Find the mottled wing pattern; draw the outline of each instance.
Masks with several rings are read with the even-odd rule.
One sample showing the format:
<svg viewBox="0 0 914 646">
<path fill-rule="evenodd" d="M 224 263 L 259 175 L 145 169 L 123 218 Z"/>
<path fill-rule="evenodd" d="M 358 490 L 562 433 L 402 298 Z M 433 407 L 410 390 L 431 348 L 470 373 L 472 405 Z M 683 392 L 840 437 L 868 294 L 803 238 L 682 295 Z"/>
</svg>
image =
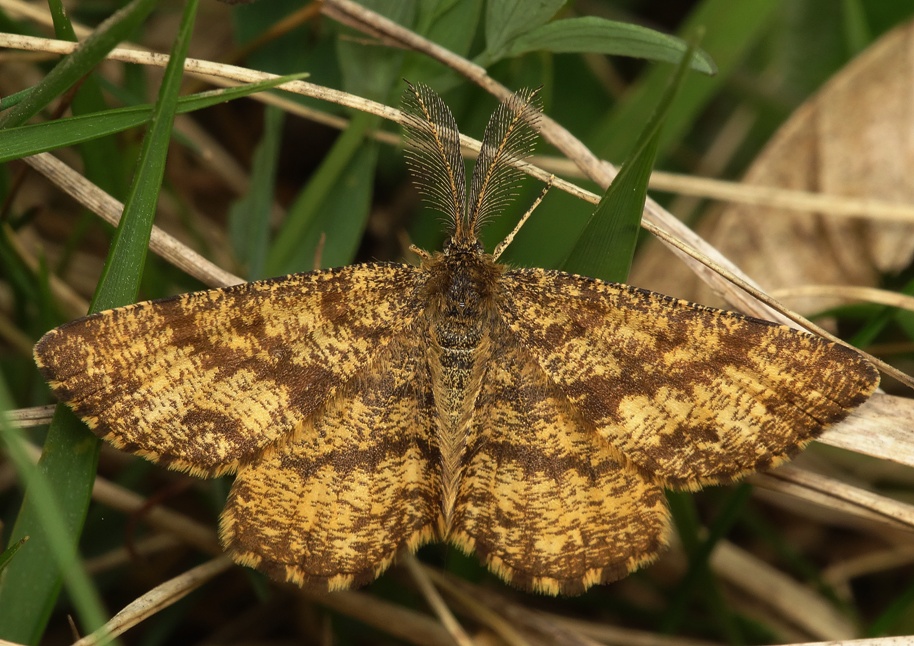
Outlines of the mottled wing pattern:
<svg viewBox="0 0 914 646">
<path fill-rule="evenodd" d="M 650 481 L 635 468 L 626 465 L 618 451 L 587 426 L 532 355 L 506 330 L 493 336 L 500 340 L 492 352 L 498 359 L 490 364 L 483 382 L 468 441 L 466 469 L 456 502 L 450 540 L 468 553 L 475 550 L 488 567 L 517 587 L 551 594 L 577 594 L 596 584 L 616 580 L 656 557 L 668 538 L 669 516 L 662 488 Z"/>
<path fill-rule="evenodd" d="M 369 582 L 386 569 L 401 548 L 412 550 L 434 538 L 440 504 L 439 459 L 434 437 L 435 411 L 428 367 L 421 342 L 425 336 L 412 330 L 377 354 L 354 379 L 344 386 L 286 441 L 269 448 L 259 459 L 240 468 L 222 517 L 221 532 L 224 545 L 238 563 L 258 568 L 275 578 L 319 590 L 344 589 Z"/>
<path fill-rule="evenodd" d="M 789 458 L 830 424 L 842 420 L 852 408 L 864 402 L 878 384 L 878 372 L 853 351 L 820 338 L 768 322 L 685 302 L 641 289 L 542 269 L 523 269 L 508 271 L 503 278 L 502 317 L 585 421 L 624 456 L 667 487 L 685 488 L 730 481 L 746 473 L 773 466 Z"/>
<path fill-rule="evenodd" d="M 421 307 L 415 294 L 419 270 L 405 265 L 368 264 L 291 276 L 191 294 L 98 313 L 52 330 L 35 345 L 35 360 L 59 399 L 66 402 L 100 436 L 120 448 L 198 475 L 214 475 L 229 472 L 279 438 L 288 435 L 417 317 Z"/>
</svg>

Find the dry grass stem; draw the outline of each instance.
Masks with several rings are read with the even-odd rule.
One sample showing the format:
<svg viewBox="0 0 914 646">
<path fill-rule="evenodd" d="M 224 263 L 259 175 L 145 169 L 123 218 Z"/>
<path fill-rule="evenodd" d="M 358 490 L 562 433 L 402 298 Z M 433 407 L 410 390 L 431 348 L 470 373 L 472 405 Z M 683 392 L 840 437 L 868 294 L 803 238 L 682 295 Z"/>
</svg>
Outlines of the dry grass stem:
<svg viewBox="0 0 914 646">
<path fill-rule="evenodd" d="M 753 482 L 772 489 L 776 489 L 775 481 L 788 485 L 800 485 L 804 490 L 819 493 L 834 502 L 825 506 L 852 512 L 856 510 L 883 522 L 899 528 L 910 530 L 914 529 L 914 506 L 854 486 L 837 479 L 819 474 L 788 464 L 768 473 L 753 476 Z"/>
<path fill-rule="evenodd" d="M 143 538 L 134 542 L 130 549 L 123 547 L 118 547 L 96 557 L 84 560 L 84 568 L 88 574 L 93 575 L 105 572 L 132 563 L 137 556 L 144 557 L 152 556 L 157 553 L 170 550 L 181 545 L 181 541 L 172 535 L 162 533 Z"/>
<path fill-rule="evenodd" d="M 822 571 L 823 580 L 836 587 L 841 587 L 845 586 L 854 579 L 876 573 L 890 571 L 909 566 L 914 562 L 914 545 L 898 545 L 887 549 L 870 552 L 854 558 L 849 558 L 829 566 Z"/>
<path fill-rule="evenodd" d="M 754 599 L 757 604 L 772 608 L 777 616 L 802 630 L 813 638 L 828 639 L 848 639 L 854 637 L 856 630 L 843 614 L 814 591 L 745 551 L 726 541 L 720 541 L 709 559 L 713 570 L 726 579 L 729 583 Z"/>
<path fill-rule="evenodd" d="M 400 562 L 407 569 L 427 603 L 439 619 L 441 623 L 458 646 L 474 646 L 474 642 L 459 623 L 430 580 L 428 576 L 414 555 L 409 553 L 403 553 L 400 558 Z"/>
<path fill-rule="evenodd" d="M 914 407 L 911 399 L 883 394 L 877 392 L 859 408 L 853 411 L 847 420 L 841 424 L 830 427 L 819 439 L 823 443 L 840 448 L 914 467 L 914 434 L 911 430 L 914 426 Z"/>
<path fill-rule="evenodd" d="M 117 226 L 123 211 L 123 204 L 109 195 L 82 175 L 49 153 L 42 153 L 23 160 L 37 170 L 81 204 L 95 213 L 111 225 Z M 153 227 L 150 243 L 150 249 L 167 261 L 210 286 L 224 286 L 241 283 L 242 279 L 222 269 L 157 227 Z"/>
<path fill-rule="evenodd" d="M 93 490 L 93 500 L 127 514 L 141 513 L 144 524 L 177 537 L 184 543 L 207 553 L 217 555 L 223 552 L 212 527 L 198 522 L 182 514 L 158 505 L 149 507 L 146 499 L 129 490 L 97 476 Z"/>
<path fill-rule="evenodd" d="M 234 566 L 228 556 L 220 556 L 192 569 L 157 586 L 127 605 L 99 630 L 75 642 L 72 646 L 92 646 L 108 642 L 110 638 L 118 636 L 173 604 L 221 573 Z"/>
<path fill-rule="evenodd" d="M 914 297 L 901 293 L 870 287 L 846 285 L 803 285 L 799 286 L 777 289 L 770 292 L 773 297 L 782 300 L 793 298 L 818 297 L 833 299 L 837 299 L 842 302 L 860 301 L 914 311 Z"/>
<path fill-rule="evenodd" d="M 497 596 L 489 590 L 481 589 L 468 583 L 453 579 L 445 574 L 427 566 L 422 566 L 427 575 L 455 604 L 460 613 L 471 618 L 480 624 L 486 626 L 508 646 L 530 646 L 530 642 L 518 629 L 518 625 L 508 620 L 497 603 L 493 604 L 491 600 Z"/>
<path fill-rule="evenodd" d="M 655 190 L 737 204 L 743 204 L 796 211 L 800 214 L 845 218 L 850 217 L 876 221 L 914 223 L 914 205 L 880 200 L 858 198 L 836 194 L 787 189 L 771 186 L 762 186 L 747 183 L 686 175 L 654 170 L 651 176 L 650 187 Z M 547 156 L 533 156 L 530 161 L 545 170 L 570 178 L 581 178 L 582 174 L 574 163 L 566 159 Z"/>
<path fill-rule="evenodd" d="M 302 596 L 323 606 L 377 628 L 385 633 L 411 644 L 422 646 L 454 646 L 454 642 L 450 634 L 435 619 L 406 609 L 365 593 L 344 591 L 327 594 L 313 593 L 301 590 Z"/>
<path fill-rule="evenodd" d="M 58 405 L 52 404 L 50 405 L 33 407 L 7 411 L 8 420 L 15 428 L 29 428 L 49 424 Z"/>
</svg>

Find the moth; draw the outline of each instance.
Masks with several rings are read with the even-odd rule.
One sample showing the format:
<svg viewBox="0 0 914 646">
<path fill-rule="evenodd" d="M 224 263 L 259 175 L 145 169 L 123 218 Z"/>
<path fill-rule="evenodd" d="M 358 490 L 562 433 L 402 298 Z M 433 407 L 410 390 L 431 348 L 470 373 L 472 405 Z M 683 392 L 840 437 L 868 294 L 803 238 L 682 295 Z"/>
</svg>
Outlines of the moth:
<svg viewBox="0 0 914 646">
<path fill-rule="evenodd" d="M 424 197 L 449 220 L 450 236 L 441 253 L 422 253 L 419 265 L 376 262 L 306 273 L 131 305 L 79 319 L 48 332 L 35 347 L 35 361 L 53 390 L 101 439 L 170 468 L 204 477 L 236 474 L 220 523 L 220 539 L 235 561 L 287 582 L 323 590 L 343 590 L 375 580 L 402 551 L 440 540 L 478 556 L 489 569 L 514 586 L 547 594 L 577 594 L 596 584 L 610 582 L 653 560 L 668 541 L 671 523 L 663 489 L 693 490 L 705 485 L 727 483 L 782 463 L 868 398 L 878 384 L 877 370 L 849 348 L 780 325 L 686 302 L 637 288 L 546 269 L 507 267 L 482 248 L 479 228 L 506 205 L 521 174 L 513 164 L 530 153 L 539 107 L 531 91 L 520 91 L 491 116 L 468 191 L 457 126 L 444 101 L 428 87 L 409 85 L 404 101 L 407 156 Z"/>
</svg>

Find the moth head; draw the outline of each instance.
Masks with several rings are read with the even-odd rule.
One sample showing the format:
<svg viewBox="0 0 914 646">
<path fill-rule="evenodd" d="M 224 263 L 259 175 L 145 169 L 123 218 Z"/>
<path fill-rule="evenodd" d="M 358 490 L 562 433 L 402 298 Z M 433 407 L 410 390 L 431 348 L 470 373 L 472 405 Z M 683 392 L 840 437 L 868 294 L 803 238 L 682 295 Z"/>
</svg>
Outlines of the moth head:
<svg viewBox="0 0 914 646">
<path fill-rule="evenodd" d="M 482 242 L 476 237 L 475 232 L 469 232 L 469 235 L 459 235 L 458 232 L 462 233 L 460 227 L 459 226 L 445 242 L 442 250 L 445 256 L 454 256 L 458 254 L 469 254 L 478 255 L 483 254 L 485 250 Z"/>
</svg>

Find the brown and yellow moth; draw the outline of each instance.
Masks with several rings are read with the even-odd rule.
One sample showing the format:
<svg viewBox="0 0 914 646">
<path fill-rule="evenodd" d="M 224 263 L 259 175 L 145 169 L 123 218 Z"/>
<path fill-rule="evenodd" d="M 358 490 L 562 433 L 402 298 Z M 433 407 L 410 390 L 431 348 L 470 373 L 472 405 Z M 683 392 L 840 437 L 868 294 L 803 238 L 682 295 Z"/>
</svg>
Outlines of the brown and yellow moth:
<svg viewBox="0 0 914 646">
<path fill-rule="evenodd" d="M 479 557 L 491 570 L 515 586 L 548 594 L 573 594 L 619 578 L 654 559 L 666 543 L 671 523 L 663 491 L 729 482 L 783 462 L 867 399 L 879 382 L 876 370 L 852 350 L 794 329 L 623 285 L 543 269 L 506 267 L 481 248 L 480 225 L 501 209 L 521 176 L 513 163 L 530 153 L 538 108 L 531 92 L 521 91 L 492 114 L 467 192 L 458 128 L 442 99 L 425 86 L 409 86 L 404 102 L 409 159 L 421 191 L 450 221 L 450 237 L 441 253 L 423 254 L 419 265 L 371 263 L 300 274 L 127 306 L 76 320 L 47 333 L 35 347 L 35 360 L 53 389 L 97 434 L 119 448 L 200 477 L 237 474 L 220 522 L 222 543 L 237 562 L 303 586 L 336 591 L 372 581 L 390 565 L 399 551 L 443 540 Z"/>
</svg>

